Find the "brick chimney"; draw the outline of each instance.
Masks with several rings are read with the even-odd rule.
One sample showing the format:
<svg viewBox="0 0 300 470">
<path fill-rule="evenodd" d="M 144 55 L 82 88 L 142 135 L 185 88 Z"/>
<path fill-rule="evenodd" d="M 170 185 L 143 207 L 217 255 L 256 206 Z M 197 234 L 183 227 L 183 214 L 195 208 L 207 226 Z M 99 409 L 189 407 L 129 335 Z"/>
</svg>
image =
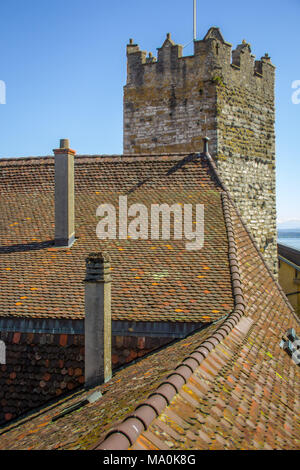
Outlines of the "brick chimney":
<svg viewBox="0 0 300 470">
<path fill-rule="evenodd" d="M 60 139 L 60 148 L 53 150 L 55 157 L 55 246 L 70 247 L 73 243 L 75 239 L 74 216 L 74 156 L 76 152 L 69 148 L 69 139 Z"/>
<path fill-rule="evenodd" d="M 85 386 L 88 387 L 96 386 L 108 381 L 112 377 L 111 356 L 111 286 L 110 259 L 107 253 L 92 253 L 87 257 L 86 262 L 85 295 Z"/>
</svg>

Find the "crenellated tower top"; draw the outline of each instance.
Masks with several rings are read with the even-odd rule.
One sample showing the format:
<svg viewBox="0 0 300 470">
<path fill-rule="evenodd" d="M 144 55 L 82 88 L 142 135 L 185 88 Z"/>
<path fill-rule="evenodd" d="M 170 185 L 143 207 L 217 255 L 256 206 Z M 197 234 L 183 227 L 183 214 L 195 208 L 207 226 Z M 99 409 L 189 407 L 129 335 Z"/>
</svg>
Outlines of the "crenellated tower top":
<svg viewBox="0 0 300 470">
<path fill-rule="evenodd" d="M 243 82 L 248 81 L 252 83 L 256 81 L 267 82 L 268 89 L 273 92 L 273 86 L 274 76 L 274 66 L 271 61 L 267 53 L 258 61 L 252 53 L 250 44 L 244 40 L 232 51 L 232 45 L 224 40 L 219 28 L 211 27 L 203 39 L 194 41 L 194 54 L 190 56 L 183 56 L 183 45 L 175 44 L 169 32 L 161 47 L 157 49 L 157 60 L 150 52 L 147 57 L 147 52 L 140 50 L 139 46 L 130 39 L 127 49 L 127 86 L 141 86 L 145 83 L 149 83 L 149 78 L 155 75 L 161 81 L 172 79 L 177 84 L 187 79 L 187 74 L 198 75 L 199 79 L 205 80 L 217 77 L 223 81 L 233 80 Z"/>
</svg>

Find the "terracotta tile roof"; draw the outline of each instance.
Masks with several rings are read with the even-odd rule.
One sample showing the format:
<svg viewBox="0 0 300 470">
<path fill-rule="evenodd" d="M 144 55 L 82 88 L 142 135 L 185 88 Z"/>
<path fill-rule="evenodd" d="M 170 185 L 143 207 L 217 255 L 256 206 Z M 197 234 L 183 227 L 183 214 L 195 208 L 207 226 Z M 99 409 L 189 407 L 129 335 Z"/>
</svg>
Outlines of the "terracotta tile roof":
<svg viewBox="0 0 300 470">
<path fill-rule="evenodd" d="M 61 397 L 67 392 L 74 391 L 85 384 L 84 367 L 84 335 L 39 333 L 30 332 L 26 333 L 18 331 L 14 332 L 3 332 L 0 325 L 0 340 L 6 344 L 6 365 L 0 364 L 0 426 L 21 415 L 46 403 L 51 399 Z"/>
<path fill-rule="evenodd" d="M 130 413 L 134 411 L 137 404 L 145 400 L 151 392 L 156 390 L 163 378 L 167 375 L 188 355 L 192 353 L 199 343 L 204 340 L 216 329 L 217 325 L 210 325 L 205 330 L 197 332 L 179 343 L 175 343 L 115 373 L 110 381 L 90 391 L 82 391 L 61 400 L 7 426 L 0 428 L 0 449 L 47 449 L 66 448 L 70 449 L 87 448 L 97 443 L 100 438 L 104 439 L 105 435 L 111 428 L 113 424 L 120 422 Z M 52 422 L 52 418 L 60 413 L 66 408 L 78 402 L 88 395 L 98 390 L 102 391 L 103 395 L 102 399 L 95 403 L 87 405 L 81 409 Z"/>
<path fill-rule="evenodd" d="M 162 155 L 158 156 L 80 156 L 75 158 L 75 189 L 76 241 L 70 250 L 53 248 L 54 220 L 54 159 L 50 157 L 7 160 L 0 160 L 1 175 L 0 180 L 2 225 L 0 229 L 1 249 L 0 286 L 2 294 L 0 306 L 0 317 L 22 317 L 84 318 L 84 288 L 83 284 L 86 255 L 94 251 L 109 251 L 112 261 L 112 320 L 149 321 L 187 321 L 210 322 L 229 314 L 233 307 L 233 300 L 228 258 L 228 247 L 221 198 L 220 186 L 205 158 L 194 155 Z M 96 236 L 97 217 L 96 210 L 101 203 L 109 202 L 118 207 L 119 195 L 128 195 L 128 206 L 136 202 L 147 205 L 158 203 L 205 204 L 205 247 L 199 251 L 186 251 L 185 246 L 186 240 L 118 240 L 100 241 Z"/>
<path fill-rule="evenodd" d="M 50 419 L 68 405 L 77 401 L 79 396 L 42 411 L 34 417 L 28 418 L 4 429 L 0 441 L 0 449 L 52 449 L 56 448 L 75 449 L 98 448 L 170 449 L 298 449 L 300 444 L 299 415 L 300 369 L 279 345 L 281 338 L 291 326 L 299 333 L 299 323 L 291 307 L 267 266 L 227 195 L 223 194 L 223 202 L 229 246 L 230 269 L 233 282 L 234 309 L 228 317 L 118 372 L 109 383 L 97 388 L 107 392 L 100 401 L 86 406 L 52 423 Z"/>
<path fill-rule="evenodd" d="M 299 325 L 279 289 L 267 270 L 235 211 L 231 209 L 237 248 L 237 255 L 246 306 L 245 314 L 226 337 L 206 357 L 194 371 L 170 404 L 161 411 L 148 428 L 146 432 L 142 432 L 133 445 L 134 449 L 300 449 L 299 411 L 300 381 L 300 369 L 279 346 L 280 339 L 290 327 L 299 331 Z M 104 442 L 102 447 L 107 448 L 108 443 Z"/>
<path fill-rule="evenodd" d="M 296 266 L 300 268 L 300 251 L 296 249 L 278 243 L 278 254 L 282 257 L 296 265 Z"/>
</svg>

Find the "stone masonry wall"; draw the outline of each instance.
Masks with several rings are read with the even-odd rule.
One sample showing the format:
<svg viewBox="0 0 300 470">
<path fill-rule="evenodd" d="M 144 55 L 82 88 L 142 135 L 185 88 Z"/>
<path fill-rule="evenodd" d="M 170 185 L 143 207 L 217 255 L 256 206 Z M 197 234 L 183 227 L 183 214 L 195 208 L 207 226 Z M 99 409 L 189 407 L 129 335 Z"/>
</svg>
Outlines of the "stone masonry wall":
<svg viewBox="0 0 300 470">
<path fill-rule="evenodd" d="M 169 34 L 159 51 L 157 61 L 153 56 L 146 57 L 146 53 L 131 41 L 127 48 L 127 83 L 124 89 L 124 154 L 155 153 L 202 152 L 202 139 L 205 134 L 210 138 L 210 152 L 215 160 L 221 177 L 231 193 L 243 217 L 272 271 L 277 274 L 276 206 L 275 193 L 275 145 L 274 68 L 267 54 L 259 60 L 254 60 L 250 45 L 244 40 L 233 52 L 231 44 L 225 42 L 218 28 L 211 28 L 203 40 L 194 42 L 194 56 L 182 57 L 182 46 L 174 44 Z"/>
<path fill-rule="evenodd" d="M 235 200 L 243 218 L 273 272 L 277 275 L 277 242 L 276 219 L 275 156 L 274 110 L 271 99 L 267 103 L 267 95 L 235 85 L 232 79 L 229 83 L 218 87 L 218 137 L 217 152 L 215 157 L 219 173 Z"/>
</svg>

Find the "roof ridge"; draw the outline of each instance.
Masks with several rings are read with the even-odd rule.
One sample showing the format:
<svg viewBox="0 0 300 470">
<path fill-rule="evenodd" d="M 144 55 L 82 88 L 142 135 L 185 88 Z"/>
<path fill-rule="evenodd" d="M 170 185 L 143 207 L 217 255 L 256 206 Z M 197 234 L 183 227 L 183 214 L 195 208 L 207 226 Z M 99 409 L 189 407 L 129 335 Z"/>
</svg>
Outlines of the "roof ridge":
<svg viewBox="0 0 300 470">
<path fill-rule="evenodd" d="M 38 163 L 43 161 L 48 160 L 54 159 L 54 155 L 46 155 L 44 156 L 36 156 L 18 157 L 4 158 L 0 158 L 0 165 L 3 166 L 14 166 L 13 164 L 18 164 L 19 162 L 19 165 L 15 165 L 17 166 L 21 166 L 21 164 L 25 164 L 31 161 Z"/>
<path fill-rule="evenodd" d="M 218 173 L 217 167 L 213 159 L 209 153 L 206 153 L 205 156 L 221 187 L 226 194 L 228 198 L 236 212 L 244 228 L 255 248 L 259 256 L 267 270 L 272 279 L 275 283 L 280 292 L 282 297 L 298 324 L 300 324 L 300 320 L 297 316 L 292 306 L 286 296 L 283 290 L 278 281 L 271 270 L 262 254 L 259 249 L 256 242 L 253 237 L 247 226 L 228 189 L 221 178 Z"/>
<path fill-rule="evenodd" d="M 188 155 L 197 154 L 197 152 L 177 152 L 173 153 L 162 153 L 140 154 L 75 154 L 75 160 L 90 159 L 102 157 L 103 159 L 107 158 L 111 160 L 118 159 L 122 159 L 122 161 L 131 160 L 140 160 L 141 158 L 156 159 L 160 157 L 168 157 L 176 159 L 176 157 L 180 158 Z M 0 158 L 0 166 L 13 166 L 14 163 L 20 166 L 27 163 L 32 162 L 39 164 L 47 160 L 54 160 L 54 155 L 47 155 L 43 156 L 32 156 L 22 157 Z"/>
<path fill-rule="evenodd" d="M 208 355 L 232 330 L 240 320 L 245 311 L 245 303 L 240 276 L 239 265 L 237 257 L 237 250 L 231 218 L 227 192 L 221 192 L 223 210 L 229 246 L 228 254 L 232 283 L 234 302 L 234 309 L 216 330 L 196 348 L 194 352 L 184 359 L 161 383 L 149 396 L 146 400 L 137 406 L 134 412 L 128 415 L 122 422 L 114 428 L 99 442 L 91 447 L 91 449 L 112 450 L 125 450 L 132 446 L 138 437 L 165 408 L 179 391 L 201 363 Z"/>
</svg>

